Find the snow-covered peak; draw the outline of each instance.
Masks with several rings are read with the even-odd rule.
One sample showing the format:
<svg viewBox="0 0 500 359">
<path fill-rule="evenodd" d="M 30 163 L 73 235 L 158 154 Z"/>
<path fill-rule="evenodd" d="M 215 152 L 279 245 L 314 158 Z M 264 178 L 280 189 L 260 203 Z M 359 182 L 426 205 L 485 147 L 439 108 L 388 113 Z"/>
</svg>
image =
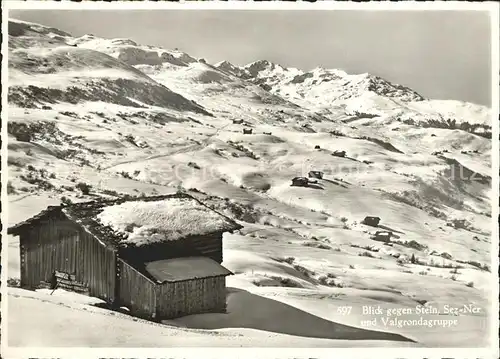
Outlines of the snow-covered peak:
<svg viewBox="0 0 500 359">
<path fill-rule="evenodd" d="M 253 77 L 259 76 L 263 71 L 267 74 L 271 74 L 282 73 L 287 71 L 287 69 L 279 64 L 273 63 L 267 60 L 259 60 L 246 65 L 244 67 Z"/>
<path fill-rule="evenodd" d="M 237 70 L 241 70 L 240 68 L 232 64 L 231 62 L 224 60 L 225 61 L 221 61 L 213 65 L 215 67 L 222 70 L 230 70 L 232 71 Z"/>
<path fill-rule="evenodd" d="M 369 74 L 364 74 L 365 78 L 364 83 L 366 87 L 366 90 L 371 91 L 384 96 L 392 98 L 396 98 L 402 101 L 408 102 L 411 101 L 420 101 L 425 98 L 415 91 L 405 86 L 398 84 L 392 83 L 380 77 Z"/>
<path fill-rule="evenodd" d="M 9 19 L 8 29 L 9 35 L 18 36 L 24 35 L 28 35 L 29 32 L 33 33 L 37 33 L 40 35 L 47 35 L 51 33 L 61 36 L 66 37 L 72 37 L 69 33 L 63 31 L 55 28 L 39 24 L 25 21 L 16 19 Z"/>
<path fill-rule="evenodd" d="M 68 44 L 72 38 L 70 34 L 55 28 L 29 22 L 13 19 L 9 19 L 8 25 L 9 43 L 9 48 L 13 50 L 19 49 L 36 48 L 49 48 Z"/>
<path fill-rule="evenodd" d="M 228 61 L 222 61 L 215 64 L 214 67 L 222 71 L 241 78 L 245 79 L 251 77 L 251 76 L 247 70 L 243 68 L 237 66 Z"/>
<path fill-rule="evenodd" d="M 288 100 L 298 103 L 303 106 L 312 107 L 318 110 L 330 108 L 333 104 L 354 106 L 356 108 L 359 104 L 364 103 L 362 108 L 382 105 L 382 111 L 400 106 L 393 100 L 402 102 L 419 101 L 424 99 L 420 94 L 407 87 L 392 83 L 380 77 L 368 73 L 354 74 L 349 74 L 339 69 L 329 69 L 322 67 L 317 67 L 309 71 L 304 71 L 294 68 L 287 68 L 266 60 L 254 62 L 243 67 L 245 71 L 240 77 L 259 85 L 274 94 L 278 94 Z M 369 98 L 368 105 L 363 102 Z M 371 113 L 381 113 L 378 110 Z"/>
<path fill-rule="evenodd" d="M 282 96 L 291 101 L 301 101 L 303 105 L 309 102 L 315 103 L 315 108 L 330 107 L 333 101 L 361 98 L 381 97 L 374 101 L 377 103 L 384 103 L 384 108 L 393 108 L 395 105 L 392 99 L 403 102 L 420 101 L 424 99 L 420 94 L 405 86 L 392 83 L 380 77 L 369 73 L 351 74 L 339 69 L 329 69 L 319 66 L 309 71 L 305 71 L 295 68 L 287 68 L 267 60 L 259 60 L 240 67 L 234 65 L 228 61 L 221 61 L 214 66 L 222 71 L 252 82 L 273 93 Z"/>
<path fill-rule="evenodd" d="M 111 40 L 112 44 L 117 45 L 122 45 L 137 46 L 138 44 L 134 41 L 130 39 L 126 39 L 118 38 L 117 39 L 113 39 Z"/>
<path fill-rule="evenodd" d="M 267 60 L 263 59 L 262 60 L 258 60 L 251 62 L 244 66 L 244 68 L 257 67 L 264 67 L 276 65 L 271 62 Z"/>
<path fill-rule="evenodd" d="M 160 65 L 167 62 L 177 66 L 186 66 L 190 63 L 199 62 L 197 59 L 184 52 L 177 50 L 168 50 L 154 46 L 144 45 L 140 45 L 130 39 L 117 38 L 113 39 L 105 39 L 96 37 L 92 35 L 85 35 L 73 41 L 77 46 L 103 52 L 124 62 L 132 66 L 139 65 Z"/>
</svg>

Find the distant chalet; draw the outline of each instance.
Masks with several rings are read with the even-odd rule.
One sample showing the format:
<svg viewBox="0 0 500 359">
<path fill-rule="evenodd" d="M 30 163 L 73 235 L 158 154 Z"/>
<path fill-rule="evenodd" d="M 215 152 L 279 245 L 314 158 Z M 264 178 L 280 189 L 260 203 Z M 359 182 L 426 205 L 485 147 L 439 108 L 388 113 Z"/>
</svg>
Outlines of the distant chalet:
<svg viewBox="0 0 500 359">
<path fill-rule="evenodd" d="M 302 187 L 308 187 L 309 183 L 309 179 L 306 177 L 295 177 L 292 179 L 292 183 L 291 186 Z"/>
<path fill-rule="evenodd" d="M 373 216 L 368 216 L 364 218 L 364 220 L 360 223 L 370 226 L 377 227 L 379 224 L 382 218 Z"/>
<path fill-rule="evenodd" d="M 37 215 L 8 229 L 8 234 L 20 236 L 21 274 L 21 286 L 25 288 L 35 288 L 52 283 L 52 287 L 85 289 L 88 294 L 102 299 L 114 306 L 126 306 L 131 314 L 148 319 L 158 320 L 205 312 L 224 312 L 226 308 L 226 292 L 225 277 L 233 273 L 222 266 L 222 234 L 241 228 L 237 223 L 213 210 L 189 195 L 179 193 L 173 195 L 89 202 L 63 206 L 51 206 Z"/>
<path fill-rule="evenodd" d="M 310 178 L 323 179 L 323 175 L 324 173 L 320 171 L 309 171 L 308 176 Z"/>
</svg>

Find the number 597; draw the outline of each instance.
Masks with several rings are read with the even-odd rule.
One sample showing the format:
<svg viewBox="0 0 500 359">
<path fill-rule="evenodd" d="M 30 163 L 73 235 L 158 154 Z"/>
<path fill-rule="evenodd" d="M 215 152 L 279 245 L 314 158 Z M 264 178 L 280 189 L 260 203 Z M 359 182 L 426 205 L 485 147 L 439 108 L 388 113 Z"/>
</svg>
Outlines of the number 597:
<svg viewBox="0 0 500 359">
<path fill-rule="evenodd" d="M 353 306 L 341 306 L 337 307 L 337 314 L 344 315 L 349 315 L 351 313 L 352 307 Z"/>
</svg>

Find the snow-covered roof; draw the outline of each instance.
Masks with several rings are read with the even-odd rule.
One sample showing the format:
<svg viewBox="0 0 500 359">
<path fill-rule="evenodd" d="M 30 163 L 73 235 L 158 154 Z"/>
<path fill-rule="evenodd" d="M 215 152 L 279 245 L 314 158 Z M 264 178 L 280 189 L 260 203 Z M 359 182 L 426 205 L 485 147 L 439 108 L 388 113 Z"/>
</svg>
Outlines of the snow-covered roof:
<svg viewBox="0 0 500 359">
<path fill-rule="evenodd" d="M 57 206 L 51 207 L 37 215 L 8 229 L 9 234 L 18 234 L 25 228 L 49 217 L 65 217 L 78 224 L 104 244 L 115 247 L 134 246 L 141 246 L 154 243 L 179 240 L 187 237 L 235 230 L 242 227 L 229 218 L 215 211 L 193 197 L 183 193 L 178 193 L 169 195 L 135 198 L 124 198 L 116 200 L 104 200 L 74 204 L 66 206 Z"/>
<path fill-rule="evenodd" d="M 204 278 L 231 275 L 232 273 L 227 269 L 208 257 L 181 257 L 183 258 L 178 258 L 162 260 L 146 263 L 146 270 L 158 283 L 169 282 L 173 282 L 200 278 Z"/>
<path fill-rule="evenodd" d="M 193 198 L 166 198 L 153 201 L 136 200 L 104 207 L 102 212 L 96 216 L 99 223 L 109 227 L 121 236 L 126 236 L 120 241 L 125 244 L 133 244 L 137 246 L 153 243 L 178 240 L 185 237 L 231 230 L 234 224 L 225 217 L 210 209 Z"/>
</svg>

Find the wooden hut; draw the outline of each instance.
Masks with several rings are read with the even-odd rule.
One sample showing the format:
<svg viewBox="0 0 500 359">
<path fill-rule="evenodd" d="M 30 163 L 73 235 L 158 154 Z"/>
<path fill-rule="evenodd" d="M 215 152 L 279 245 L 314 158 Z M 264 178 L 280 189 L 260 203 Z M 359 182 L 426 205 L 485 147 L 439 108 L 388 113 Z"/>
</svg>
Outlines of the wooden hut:
<svg viewBox="0 0 500 359">
<path fill-rule="evenodd" d="M 309 183 L 309 182 L 308 178 L 304 177 L 295 177 L 292 179 L 292 183 L 291 186 L 308 187 Z"/>
<path fill-rule="evenodd" d="M 368 225 L 370 226 L 377 227 L 381 219 L 380 218 L 380 217 L 371 216 L 366 216 L 362 222 L 362 224 Z"/>
<path fill-rule="evenodd" d="M 28 134 L 28 133 L 25 133 L 18 135 L 16 138 L 17 141 L 22 142 L 31 142 L 31 135 Z"/>
<path fill-rule="evenodd" d="M 392 236 L 392 232 L 388 231 L 376 231 L 376 233 L 370 238 L 376 241 L 384 242 L 386 243 L 390 242 Z"/>
<path fill-rule="evenodd" d="M 243 129 L 243 134 L 252 134 L 253 130 L 254 129 L 249 128 L 249 129 L 244 128 L 246 129 Z"/>
<path fill-rule="evenodd" d="M 179 193 L 173 195 L 101 201 L 49 207 L 39 214 L 8 229 L 8 233 L 19 236 L 21 261 L 21 286 L 25 288 L 36 288 L 51 283 L 69 289 L 74 288 L 104 300 L 112 306 L 126 306 L 134 316 L 157 320 L 204 312 L 224 311 L 226 306 L 225 279 L 231 272 L 222 266 L 222 233 L 242 228 L 238 224 L 206 206 L 198 200 L 186 194 Z"/>
<path fill-rule="evenodd" d="M 322 179 L 323 177 L 323 172 L 319 171 L 309 171 L 308 176 L 310 178 Z"/>
</svg>

